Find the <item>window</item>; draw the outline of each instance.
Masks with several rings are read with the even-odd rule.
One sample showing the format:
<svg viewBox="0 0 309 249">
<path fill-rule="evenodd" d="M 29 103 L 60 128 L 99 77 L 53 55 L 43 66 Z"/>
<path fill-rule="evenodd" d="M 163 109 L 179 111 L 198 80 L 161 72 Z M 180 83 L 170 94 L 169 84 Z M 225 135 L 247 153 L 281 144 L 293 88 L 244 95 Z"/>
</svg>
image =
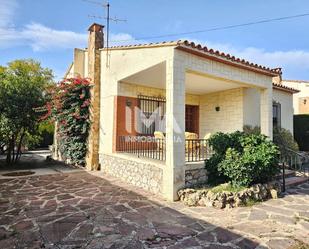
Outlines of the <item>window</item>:
<svg viewBox="0 0 309 249">
<path fill-rule="evenodd" d="M 281 127 L 281 104 L 277 102 L 273 102 L 273 127 L 274 127 L 278 128 Z"/>
<path fill-rule="evenodd" d="M 153 135 L 156 130 L 165 131 L 165 127 L 161 127 L 159 126 L 160 124 L 164 126 L 165 126 L 165 123 L 163 124 L 159 122 L 158 121 L 162 120 L 165 114 L 166 107 L 166 103 L 164 98 L 160 97 L 154 97 L 148 96 L 140 95 L 138 96 L 140 113 L 139 120 L 139 131 L 140 135 Z"/>
</svg>

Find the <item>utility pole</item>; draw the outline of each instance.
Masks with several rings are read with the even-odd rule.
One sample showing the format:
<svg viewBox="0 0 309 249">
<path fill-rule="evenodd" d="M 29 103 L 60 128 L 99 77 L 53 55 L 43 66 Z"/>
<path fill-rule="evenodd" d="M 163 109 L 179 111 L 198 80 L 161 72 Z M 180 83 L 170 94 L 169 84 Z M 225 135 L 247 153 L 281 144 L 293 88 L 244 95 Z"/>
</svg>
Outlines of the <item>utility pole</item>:
<svg viewBox="0 0 309 249">
<path fill-rule="evenodd" d="M 107 12 L 105 17 L 92 15 L 88 15 L 88 17 L 100 19 L 105 19 L 106 21 L 106 66 L 108 69 L 109 65 L 109 39 L 110 25 L 110 21 L 114 21 L 115 23 L 122 22 L 126 22 L 126 20 L 124 19 L 118 19 L 117 17 L 111 18 L 110 15 L 110 5 L 108 1 L 106 4 L 100 2 L 89 0 L 82 0 L 84 1 L 93 4 L 98 5 L 106 9 Z"/>
</svg>

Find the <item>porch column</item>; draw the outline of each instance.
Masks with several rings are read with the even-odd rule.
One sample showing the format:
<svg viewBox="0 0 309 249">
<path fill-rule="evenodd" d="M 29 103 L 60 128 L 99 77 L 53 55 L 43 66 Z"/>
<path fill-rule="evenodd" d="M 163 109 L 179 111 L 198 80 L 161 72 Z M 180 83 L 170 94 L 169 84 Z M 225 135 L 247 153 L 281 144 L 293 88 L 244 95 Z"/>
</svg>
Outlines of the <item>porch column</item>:
<svg viewBox="0 0 309 249">
<path fill-rule="evenodd" d="M 272 88 L 261 89 L 260 99 L 261 98 L 260 104 L 261 126 L 261 133 L 267 136 L 271 139 L 273 139 L 273 128 L 272 115 L 273 117 L 272 110 Z"/>
<path fill-rule="evenodd" d="M 177 191 L 184 186 L 185 180 L 185 139 L 184 135 L 185 127 L 185 71 L 180 62 L 175 62 L 173 57 L 166 62 L 166 166 L 164 170 L 163 181 L 163 190 L 166 198 L 173 201 L 178 199 Z"/>
</svg>

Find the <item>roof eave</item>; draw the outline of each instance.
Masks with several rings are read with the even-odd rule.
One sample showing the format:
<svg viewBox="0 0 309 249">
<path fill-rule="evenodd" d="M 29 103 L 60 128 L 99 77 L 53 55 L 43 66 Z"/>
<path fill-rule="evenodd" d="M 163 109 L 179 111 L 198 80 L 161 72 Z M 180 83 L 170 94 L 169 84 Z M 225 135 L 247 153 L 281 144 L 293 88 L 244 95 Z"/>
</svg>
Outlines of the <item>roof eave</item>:
<svg viewBox="0 0 309 249">
<path fill-rule="evenodd" d="M 169 47 L 176 47 L 178 43 L 179 42 L 166 42 L 162 43 L 157 43 L 141 44 L 118 46 L 113 46 L 108 48 L 108 49 L 105 47 L 100 49 L 101 51 L 112 50 L 121 50 L 138 49 L 152 48 Z"/>
<path fill-rule="evenodd" d="M 273 89 L 279 90 L 282 91 L 293 94 L 299 93 L 300 91 L 295 89 L 282 86 L 281 86 L 274 84 L 273 85 Z"/>
<path fill-rule="evenodd" d="M 203 50 L 199 50 L 192 48 L 191 48 L 185 45 L 181 45 L 181 44 L 175 47 L 175 48 L 201 57 L 213 60 L 232 66 L 248 70 L 265 75 L 272 77 L 275 77 L 280 75 L 281 74 L 277 72 L 273 72 L 269 70 L 259 69 L 259 68 L 248 65 L 245 65 L 236 61 L 233 61 L 226 59 L 223 58 L 214 54 L 210 54 L 202 51 Z"/>
</svg>

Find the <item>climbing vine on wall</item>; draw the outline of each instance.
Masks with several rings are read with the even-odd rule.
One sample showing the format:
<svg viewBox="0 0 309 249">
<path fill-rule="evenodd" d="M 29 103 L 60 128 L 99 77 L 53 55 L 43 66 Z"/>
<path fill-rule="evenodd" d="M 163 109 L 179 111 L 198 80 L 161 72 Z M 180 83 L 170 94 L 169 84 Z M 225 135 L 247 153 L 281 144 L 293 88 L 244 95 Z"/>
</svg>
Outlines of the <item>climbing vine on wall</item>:
<svg viewBox="0 0 309 249">
<path fill-rule="evenodd" d="M 50 100 L 46 106 L 47 114 L 42 118 L 53 118 L 57 123 L 57 141 L 60 154 L 63 159 L 73 164 L 84 166 L 85 164 L 85 159 L 87 151 L 87 142 L 90 125 L 89 117 L 90 107 L 90 90 L 91 86 L 89 80 L 84 78 L 70 78 L 62 81 L 55 87 L 49 89 Z"/>
</svg>

